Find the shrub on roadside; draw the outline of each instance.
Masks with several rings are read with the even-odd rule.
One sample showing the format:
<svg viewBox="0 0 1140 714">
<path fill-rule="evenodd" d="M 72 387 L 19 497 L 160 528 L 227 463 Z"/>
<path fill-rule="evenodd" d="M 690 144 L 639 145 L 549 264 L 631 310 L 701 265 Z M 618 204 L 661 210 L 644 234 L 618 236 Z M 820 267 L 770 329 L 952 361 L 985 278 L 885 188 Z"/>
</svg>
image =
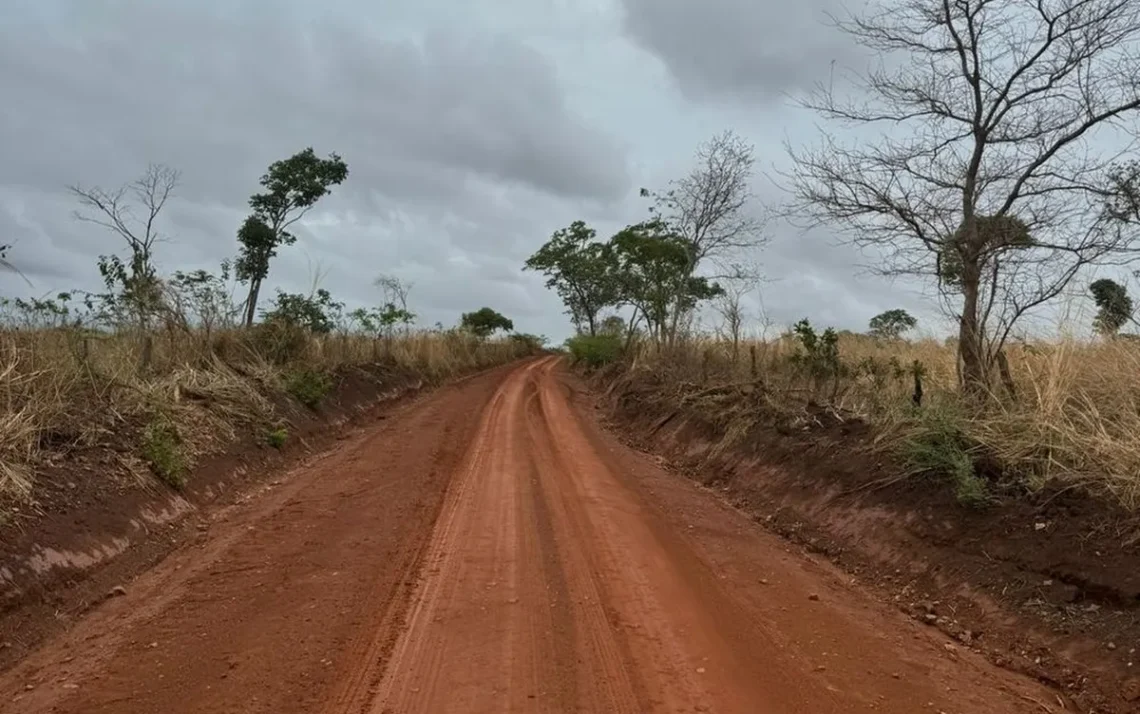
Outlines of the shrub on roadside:
<svg viewBox="0 0 1140 714">
<path fill-rule="evenodd" d="M 591 369 L 595 369 L 617 361 L 621 357 L 623 346 L 621 338 L 615 335 L 602 334 L 593 336 L 587 335 L 578 335 L 568 339 L 566 345 L 575 364 L 582 364 Z"/>
<path fill-rule="evenodd" d="M 287 441 L 288 433 L 284 426 L 268 431 L 266 438 L 267 443 L 274 449 L 281 449 Z"/>
<path fill-rule="evenodd" d="M 947 404 L 935 407 L 914 410 L 913 420 L 903 434 L 898 444 L 898 450 L 904 464 L 911 473 L 930 475 L 949 479 L 953 486 L 957 500 L 964 505 L 977 506 L 985 504 L 990 497 L 985 479 L 977 474 L 976 459 L 978 448 L 965 433 L 966 417 L 957 408 Z"/>
<path fill-rule="evenodd" d="M 328 394 L 332 390 L 333 384 L 332 380 L 328 374 L 313 369 L 300 369 L 287 374 L 285 381 L 286 391 L 298 401 L 311 409 L 315 409 Z"/>
</svg>

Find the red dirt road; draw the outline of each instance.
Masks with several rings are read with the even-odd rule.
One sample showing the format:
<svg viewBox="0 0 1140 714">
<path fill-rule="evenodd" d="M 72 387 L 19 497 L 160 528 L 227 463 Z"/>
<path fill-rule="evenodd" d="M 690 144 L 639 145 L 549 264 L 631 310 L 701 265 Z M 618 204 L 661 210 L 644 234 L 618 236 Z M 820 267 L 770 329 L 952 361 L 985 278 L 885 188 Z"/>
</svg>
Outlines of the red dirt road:
<svg viewBox="0 0 1140 714">
<path fill-rule="evenodd" d="M 826 564 L 807 558 L 684 479 L 665 473 L 649 457 L 631 451 L 601 429 L 585 399 L 550 358 L 480 375 L 408 404 L 243 502 L 214 515 L 200 535 L 95 611 L 0 678 L 0 711 L 100 713 L 249 712 L 285 713 L 696 712 L 791 714 L 944 712 L 948 714 L 1062 711 L 1052 691 L 997 668 L 873 599 Z"/>
</svg>

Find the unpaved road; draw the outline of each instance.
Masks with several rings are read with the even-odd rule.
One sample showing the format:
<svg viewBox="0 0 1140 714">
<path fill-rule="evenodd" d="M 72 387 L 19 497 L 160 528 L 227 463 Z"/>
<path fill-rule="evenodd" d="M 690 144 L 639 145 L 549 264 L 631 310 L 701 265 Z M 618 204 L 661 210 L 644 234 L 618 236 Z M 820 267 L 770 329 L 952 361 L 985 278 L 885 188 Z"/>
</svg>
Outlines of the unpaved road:
<svg viewBox="0 0 1140 714">
<path fill-rule="evenodd" d="M 589 402 L 550 358 L 480 375 L 408 404 L 234 507 L 216 513 L 200 535 L 28 659 L 0 677 L 0 710 L 7 712 L 269 713 L 702 712 L 773 714 L 944 713 L 948 714 L 1061 711 L 1051 691 L 999 669 L 871 598 L 828 566 L 806 557 L 685 480 L 661 471 L 650 458 L 627 449 L 598 426 Z"/>
</svg>

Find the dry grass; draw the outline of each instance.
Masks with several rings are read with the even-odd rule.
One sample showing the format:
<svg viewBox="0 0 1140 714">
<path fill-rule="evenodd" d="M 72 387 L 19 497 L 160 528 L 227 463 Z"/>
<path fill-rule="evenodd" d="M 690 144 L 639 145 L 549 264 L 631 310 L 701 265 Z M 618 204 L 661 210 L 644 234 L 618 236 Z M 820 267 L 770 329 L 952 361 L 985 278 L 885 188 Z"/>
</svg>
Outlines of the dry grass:
<svg viewBox="0 0 1140 714">
<path fill-rule="evenodd" d="M 459 332 L 413 332 L 387 342 L 350 334 L 313 337 L 303 333 L 259 329 L 208 334 L 174 331 L 151 334 L 147 340 L 136 334 L 104 334 L 68 328 L 10 329 L 0 329 L 0 510 L 35 500 L 35 473 L 60 462 L 70 452 L 104 447 L 123 456 L 120 461 L 140 467 L 148 461 L 144 448 L 146 437 L 162 425 L 188 467 L 203 455 L 218 452 L 242 436 L 276 425 L 275 404 L 283 398 L 289 376 L 301 371 L 330 376 L 356 370 L 370 374 L 407 374 L 431 384 L 520 357 L 528 351 L 525 344 L 510 340 L 483 341 Z M 151 354 L 147 367 L 140 366 L 145 351 Z M 160 472 L 151 459 L 151 471 Z"/>
<path fill-rule="evenodd" d="M 1131 510 L 1140 507 L 1140 344 L 1128 340 L 1091 342 L 1067 339 L 1010 345 L 1006 350 L 1016 395 L 996 394 L 984 408 L 970 407 L 959 400 L 954 346 L 933 340 L 889 342 L 848 334 L 840 339 L 841 374 L 817 380 L 791 360 L 799 348 L 793 338 L 745 342 L 734 356 L 730 345 L 714 340 L 696 340 L 665 354 L 643 347 L 634 360 L 635 369 L 650 369 L 659 375 L 659 382 L 678 390 L 673 399 L 701 395 L 726 431 L 741 433 L 763 418 L 752 410 L 726 400 L 742 401 L 741 392 L 708 391 L 717 385 L 752 384 L 752 354 L 767 406 L 796 410 L 813 403 L 832 409 L 842 419 L 858 418 L 876 425 L 879 445 L 896 450 L 918 470 L 958 470 L 959 493 L 968 501 L 977 498 L 975 474 L 962 471 L 961 463 L 995 465 L 1007 480 L 1030 489 L 1071 484 L 1112 498 Z M 924 399 L 921 409 L 912 404 L 914 362 L 921 364 Z M 744 400 L 757 405 L 756 395 Z"/>
</svg>

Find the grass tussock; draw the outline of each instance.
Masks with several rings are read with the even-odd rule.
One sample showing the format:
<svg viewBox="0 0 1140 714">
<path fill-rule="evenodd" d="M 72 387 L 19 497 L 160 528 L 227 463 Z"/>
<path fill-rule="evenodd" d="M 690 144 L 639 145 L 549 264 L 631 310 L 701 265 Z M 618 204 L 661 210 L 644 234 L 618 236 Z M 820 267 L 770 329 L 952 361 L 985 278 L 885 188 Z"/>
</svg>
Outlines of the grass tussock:
<svg viewBox="0 0 1140 714">
<path fill-rule="evenodd" d="M 279 449 L 288 437 L 274 405 L 290 399 L 313 409 L 321 404 L 335 387 L 337 376 L 355 370 L 382 380 L 384 374 L 404 374 L 432 384 L 523 356 L 534 346 L 521 340 L 487 340 L 457 331 L 410 332 L 384 339 L 350 333 L 318 335 L 273 324 L 249 330 L 196 331 L 172 330 L 143 334 L 128 331 L 100 332 L 65 326 L 22 325 L 0 328 L 0 511 L 35 500 L 36 473 L 61 462 L 70 453 L 104 448 L 126 456 L 122 463 L 143 463 L 161 480 L 176 488 L 184 484 L 195 463 L 205 455 L 219 452 L 246 435 L 264 435 L 269 444 Z"/>
<path fill-rule="evenodd" d="M 1129 509 L 1140 508 L 1140 344 L 1126 340 L 1081 341 L 1073 339 L 1012 344 L 1006 348 L 1013 393 L 999 385 L 983 404 L 964 402 L 959 392 L 954 345 L 934 340 L 883 340 L 860 335 L 840 335 L 832 346 L 804 340 L 794 333 L 772 340 L 747 340 L 735 346 L 720 340 L 691 340 L 667 350 L 643 344 L 626 357 L 632 371 L 649 377 L 666 398 L 698 410 L 726 433 L 730 443 L 760 425 L 803 432 L 821 424 L 860 420 L 874 426 L 876 447 L 892 452 L 910 473 L 944 477 L 964 503 L 985 504 L 998 489 L 1075 486 L 1112 499 Z M 916 376 L 922 387 L 921 406 L 915 404 Z"/>
</svg>

